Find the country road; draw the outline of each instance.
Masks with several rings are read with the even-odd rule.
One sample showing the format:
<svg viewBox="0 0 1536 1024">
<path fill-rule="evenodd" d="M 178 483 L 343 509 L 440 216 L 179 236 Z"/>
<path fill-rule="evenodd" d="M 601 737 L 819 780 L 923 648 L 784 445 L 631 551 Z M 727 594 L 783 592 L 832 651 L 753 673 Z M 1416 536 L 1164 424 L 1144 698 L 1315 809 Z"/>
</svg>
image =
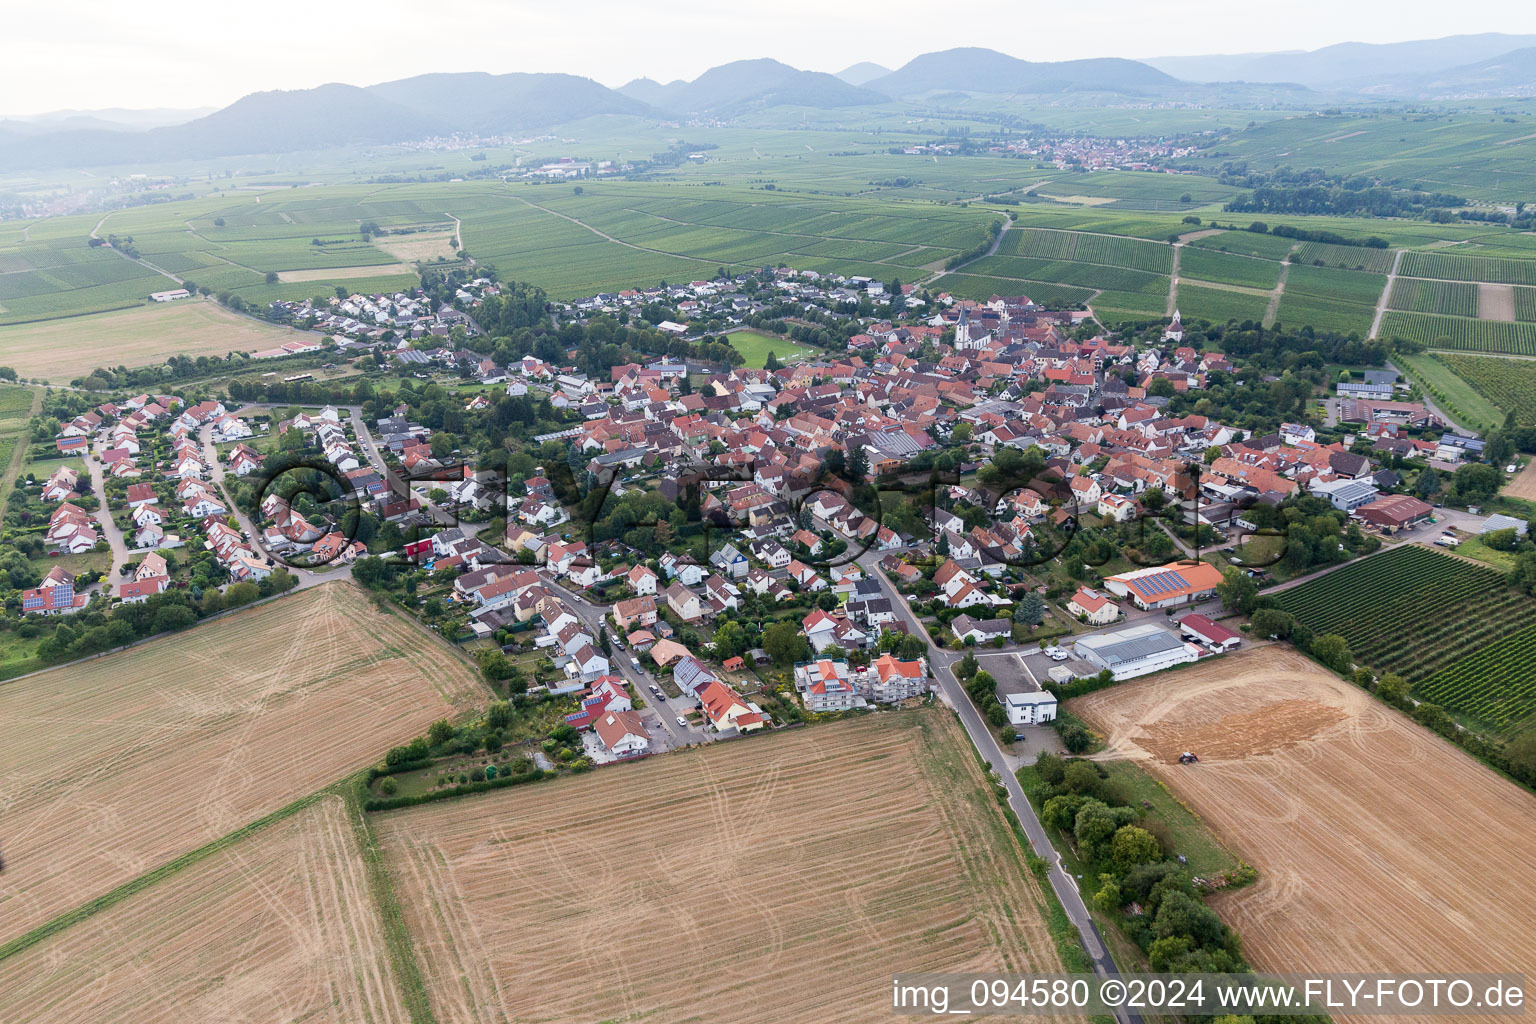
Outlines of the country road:
<svg viewBox="0 0 1536 1024">
<path fill-rule="evenodd" d="M 1007 791 L 1009 806 L 1017 816 L 1034 853 L 1049 864 L 1048 880 L 1072 925 L 1077 929 L 1082 946 L 1093 964 L 1095 973 L 1102 978 L 1118 977 L 1120 973 L 1087 909 L 1075 879 L 1063 869 L 1060 859 L 1015 775 L 1008 768 L 1008 761 L 995 736 L 953 673 L 953 664 L 962 657 L 937 645 L 878 567 L 878 560 L 886 553 L 872 550 L 858 557 L 857 562 L 869 577 L 876 580 L 898 616 L 912 634 L 928 640 L 932 674 L 939 681 L 944 701 L 954 709 L 971 740 L 985 761 L 994 767 Z M 1140 1015 L 1121 1009 L 1115 1015 L 1120 1024 L 1143 1024 Z"/>
<path fill-rule="evenodd" d="M 1382 292 L 1378 300 L 1368 338 L 1373 339 L 1378 337 L 1380 326 L 1390 298 L 1405 250 L 1399 249 L 1396 254 L 1390 269 Z"/>
</svg>

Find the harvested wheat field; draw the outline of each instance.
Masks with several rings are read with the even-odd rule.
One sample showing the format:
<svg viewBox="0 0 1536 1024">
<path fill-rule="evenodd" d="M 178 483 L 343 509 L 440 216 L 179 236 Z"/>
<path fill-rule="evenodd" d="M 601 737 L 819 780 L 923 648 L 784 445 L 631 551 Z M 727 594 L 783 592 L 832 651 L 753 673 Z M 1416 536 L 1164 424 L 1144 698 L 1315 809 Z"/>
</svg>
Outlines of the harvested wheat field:
<svg viewBox="0 0 1536 1024">
<path fill-rule="evenodd" d="M 1250 962 L 1275 971 L 1526 971 L 1536 960 L 1536 865 L 1528 846 L 1536 828 L 1536 799 L 1438 737 L 1285 647 L 1249 650 L 1199 666 L 1135 681 L 1071 701 L 1070 708 L 1108 736 L 1110 755 L 1139 760 L 1206 819 L 1260 873 L 1257 885 L 1219 895 L 1212 905 L 1241 933 Z M 1201 757 L 1199 765 L 1179 766 L 1176 756 L 1187 749 Z"/>
<path fill-rule="evenodd" d="M 0 944 L 187 852 L 229 833 L 378 759 L 387 748 L 421 733 L 430 722 L 481 698 L 477 676 L 412 625 L 377 610 L 351 585 L 330 583 L 127 651 L 0 685 L 0 814 L 5 871 L 0 876 Z"/>
<path fill-rule="evenodd" d="M 382 1023 L 407 1020 L 389 964 L 382 928 L 372 904 L 365 871 L 343 800 L 329 795 L 289 817 L 268 826 L 155 883 L 118 904 L 0 962 L 0 992 L 6 993 L 0 1016 L 7 1024 L 119 1024 L 178 1024 L 185 1021 Z"/>
<path fill-rule="evenodd" d="M 168 303 L 158 303 L 106 313 L 0 327 L 0 358 L 23 377 L 63 383 L 89 374 L 93 368 L 111 366 L 141 366 L 163 362 L 173 355 L 222 357 L 230 352 L 270 349 L 301 336 L 298 332 L 237 314 L 210 300 L 191 299 Z"/>
<path fill-rule="evenodd" d="M 1536 501 L 1536 459 L 1532 459 L 1519 473 L 1518 472 L 1502 490 L 1502 494 L 1512 497 Z"/>
<path fill-rule="evenodd" d="M 604 1021 L 861 1022 L 888 1016 L 890 976 L 902 970 L 1061 970 L 1039 908 L 1043 897 L 982 776 L 968 741 L 948 712 L 890 714 L 739 741 L 550 783 L 381 815 L 374 820 L 439 1021 Z"/>
</svg>

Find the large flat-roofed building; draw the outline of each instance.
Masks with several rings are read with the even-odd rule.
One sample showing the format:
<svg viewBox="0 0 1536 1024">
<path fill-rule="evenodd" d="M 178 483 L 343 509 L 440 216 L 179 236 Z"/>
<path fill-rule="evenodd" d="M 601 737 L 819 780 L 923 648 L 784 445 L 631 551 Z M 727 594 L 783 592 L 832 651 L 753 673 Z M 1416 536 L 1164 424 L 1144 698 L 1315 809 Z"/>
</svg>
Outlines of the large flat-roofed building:
<svg viewBox="0 0 1536 1024">
<path fill-rule="evenodd" d="M 1149 623 L 1102 635 L 1078 639 L 1074 646 L 1078 656 L 1102 669 L 1108 669 L 1116 680 L 1130 679 L 1181 664 L 1195 662 L 1199 656 L 1196 649 L 1160 625 Z"/>
<path fill-rule="evenodd" d="M 1432 506 L 1410 495 L 1386 495 L 1352 510 L 1355 516 L 1386 531 L 1411 527 L 1428 520 L 1434 512 Z"/>
<path fill-rule="evenodd" d="M 1207 561 L 1169 564 L 1111 576 L 1105 579 L 1105 589 L 1120 597 L 1129 596 L 1138 607 L 1147 610 L 1172 607 L 1210 596 L 1222 580 L 1221 570 Z"/>
</svg>

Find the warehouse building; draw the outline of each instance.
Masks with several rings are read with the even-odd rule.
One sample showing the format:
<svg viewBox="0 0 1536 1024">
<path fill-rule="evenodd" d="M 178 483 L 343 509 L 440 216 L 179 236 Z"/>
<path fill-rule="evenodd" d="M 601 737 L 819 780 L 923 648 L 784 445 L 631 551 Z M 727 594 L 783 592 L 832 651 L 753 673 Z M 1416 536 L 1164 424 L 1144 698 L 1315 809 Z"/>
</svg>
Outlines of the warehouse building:
<svg viewBox="0 0 1536 1024">
<path fill-rule="evenodd" d="M 1162 670 L 1179 664 L 1192 663 L 1200 657 L 1197 649 L 1160 625 L 1149 623 L 1106 634 L 1078 639 L 1074 646 L 1078 656 L 1102 669 L 1108 669 L 1117 681 L 1133 678 Z"/>
<path fill-rule="evenodd" d="M 1149 610 L 1172 607 L 1211 596 L 1222 581 L 1221 571 L 1213 564 L 1206 562 L 1181 562 L 1110 576 L 1105 579 L 1105 589 L 1120 597 L 1129 596 L 1138 608 Z"/>
<path fill-rule="evenodd" d="M 1354 510 L 1353 514 L 1358 518 L 1387 532 L 1415 526 L 1429 519 L 1433 512 L 1432 506 L 1410 495 L 1385 495 Z"/>
</svg>

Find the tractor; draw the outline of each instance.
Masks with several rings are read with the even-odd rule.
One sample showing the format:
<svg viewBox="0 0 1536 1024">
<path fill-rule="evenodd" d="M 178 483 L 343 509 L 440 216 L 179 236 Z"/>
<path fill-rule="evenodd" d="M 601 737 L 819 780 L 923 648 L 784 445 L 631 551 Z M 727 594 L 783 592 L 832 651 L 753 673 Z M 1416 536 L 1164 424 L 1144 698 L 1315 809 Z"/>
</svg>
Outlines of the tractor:
<svg viewBox="0 0 1536 1024">
<path fill-rule="evenodd" d="M 1189 764 L 1198 763 L 1199 759 L 1193 752 L 1185 751 L 1179 755 L 1178 760 L 1180 764 Z"/>
</svg>

